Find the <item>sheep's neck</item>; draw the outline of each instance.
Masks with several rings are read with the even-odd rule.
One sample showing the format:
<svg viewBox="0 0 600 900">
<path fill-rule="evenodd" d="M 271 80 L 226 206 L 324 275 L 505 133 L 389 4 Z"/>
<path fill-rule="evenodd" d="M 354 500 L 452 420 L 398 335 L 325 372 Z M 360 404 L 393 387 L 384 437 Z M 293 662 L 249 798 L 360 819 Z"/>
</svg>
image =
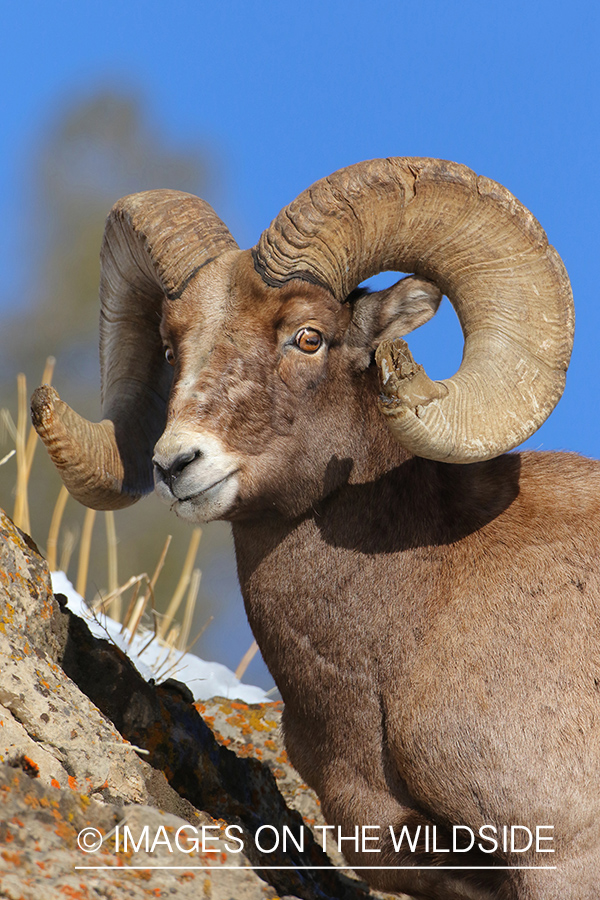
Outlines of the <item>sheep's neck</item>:
<svg viewBox="0 0 600 900">
<path fill-rule="evenodd" d="M 406 630 L 404 645 L 409 647 L 423 611 L 414 606 L 415 584 L 422 586 L 444 567 L 449 548 L 495 519 L 509 506 L 518 492 L 520 459 L 517 455 L 470 466 L 451 466 L 415 458 L 406 458 L 379 475 L 363 467 L 363 477 L 336 490 L 306 515 L 293 521 L 263 517 L 233 524 L 240 582 L 249 620 L 266 661 L 283 694 L 297 690 L 302 669 L 312 666 L 345 668 L 361 680 L 363 659 L 371 658 L 364 645 L 372 642 L 371 653 L 377 655 L 381 634 L 389 631 L 392 612 L 396 631 Z M 393 611 L 379 598 L 396 597 Z"/>
</svg>

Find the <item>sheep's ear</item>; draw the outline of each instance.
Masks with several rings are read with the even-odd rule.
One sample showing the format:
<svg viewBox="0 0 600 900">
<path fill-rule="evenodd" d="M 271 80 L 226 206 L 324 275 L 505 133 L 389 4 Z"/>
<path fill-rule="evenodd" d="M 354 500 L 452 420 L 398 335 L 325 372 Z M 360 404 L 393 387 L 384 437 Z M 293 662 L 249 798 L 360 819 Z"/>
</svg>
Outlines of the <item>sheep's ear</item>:
<svg viewBox="0 0 600 900">
<path fill-rule="evenodd" d="M 407 276 L 383 291 L 373 292 L 358 288 L 346 300 L 353 305 L 352 318 L 348 336 L 348 344 L 357 351 L 362 363 L 367 366 L 372 357 L 372 353 L 381 341 L 402 337 L 430 320 L 436 312 L 443 294 L 433 282 L 417 276 Z"/>
</svg>

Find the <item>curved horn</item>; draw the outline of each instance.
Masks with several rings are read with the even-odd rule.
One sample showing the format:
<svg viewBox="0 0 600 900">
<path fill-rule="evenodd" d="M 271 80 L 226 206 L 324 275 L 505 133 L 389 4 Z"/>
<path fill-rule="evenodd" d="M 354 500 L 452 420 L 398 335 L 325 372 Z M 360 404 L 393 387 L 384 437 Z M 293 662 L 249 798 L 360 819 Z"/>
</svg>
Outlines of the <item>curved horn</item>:
<svg viewBox="0 0 600 900">
<path fill-rule="evenodd" d="M 100 357 L 102 377 L 102 422 L 93 424 L 78 416 L 47 385 L 37 389 L 32 398 L 32 420 L 71 494 L 82 503 L 100 510 L 128 506 L 152 489 L 152 450 L 164 428 L 172 371 L 165 360 L 159 330 L 163 300 L 176 301 L 200 269 L 223 252 L 238 248 L 232 236 L 208 204 L 189 194 L 167 189 L 134 194 L 119 200 L 108 215 L 101 254 L 100 313 Z"/>
<path fill-rule="evenodd" d="M 279 285 L 295 277 L 325 285 L 341 303 L 361 281 L 383 270 L 412 272 L 435 281 L 455 307 L 465 338 L 463 360 L 458 373 L 446 381 L 432 383 L 401 347 L 383 344 L 378 354 L 383 392 L 380 406 L 394 435 L 412 454 L 459 464 L 490 458 L 516 446 L 532 434 L 552 411 L 563 391 L 573 338 L 574 316 L 570 285 L 562 262 L 533 215 L 503 187 L 459 164 L 425 158 L 393 158 L 369 161 L 345 168 L 316 183 L 285 208 L 262 235 L 255 251 L 255 267 L 268 285 Z"/>
</svg>

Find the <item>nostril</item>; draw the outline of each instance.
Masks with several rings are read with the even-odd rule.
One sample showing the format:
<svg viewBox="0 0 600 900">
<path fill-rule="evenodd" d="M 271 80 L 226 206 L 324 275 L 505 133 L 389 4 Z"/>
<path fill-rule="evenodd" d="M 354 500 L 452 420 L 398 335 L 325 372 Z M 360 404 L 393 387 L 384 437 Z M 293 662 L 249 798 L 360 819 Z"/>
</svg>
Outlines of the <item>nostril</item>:
<svg viewBox="0 0 600 900">
<path fill-rule="evenodd" d="M 202 456 L 201 450 L 193 450 L 180 453 L 171 460 L 167 461 L 159 460 L 155 457 L 153 461 L 156 470 L 164 481 L 171 487 L 175 481 L 189 464 Z"/>
<path fill-rule="evenodd" d="M 168 470 L 168 474 L 172 477 L 176 477 L 192 462 L 201 456 L 201 451 L 197 450 L 179 454 L 171 463 Z"/>
</svg>

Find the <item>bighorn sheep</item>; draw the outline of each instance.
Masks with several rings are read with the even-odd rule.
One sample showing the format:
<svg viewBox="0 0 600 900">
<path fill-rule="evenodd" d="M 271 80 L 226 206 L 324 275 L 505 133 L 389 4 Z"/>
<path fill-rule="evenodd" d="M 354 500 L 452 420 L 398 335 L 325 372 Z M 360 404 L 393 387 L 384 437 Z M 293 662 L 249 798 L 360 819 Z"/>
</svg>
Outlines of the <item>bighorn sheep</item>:
<svg viewBox="0 0 600 900">
<path fill-rule="evenodd" d="M 536 430 L 561 396 L 574 332 L 571 291 L 562 263 L 533 216 L 506 189 L 458 164 L 418 157 L 361 162 L 318 182 L 282 211 L 251 250 L 241 251 L 209 205 L 192 196 L 164 189 L 130 196 L 115 204 L 105 227 L 100 294 L 103 421 L 94 425 L 80 418 L 46 385 L 33 396 L 33 420 L 72 495 L 90 507 L 119 508 L 134 502 L 153 487 L 181 517 L 193 522 L 222 518 L 232 522 L 240 582 L 251 627 L 285 701 L 284 728 L 290 759 L 319 796 L 333 836 L 361 838 L 341 843 L 348 859 L 377 887 L 423 898 L 526 898 L 530 900 L 597 899 L 600 881 L 600 565 L 600 469 L 595 462 L 567 454 L 506 453 Z M 459 373 L 445 382 L 431 382 L 398 338 L 434 315 L 442 292 L 451 298 L 466 339 Z M 370 294 L 356 287 L 381 270 L 416 273 L 387 290 Z M 468 853 L 450 846 L 460 825 L 477 839 Z"/>
</svg>

